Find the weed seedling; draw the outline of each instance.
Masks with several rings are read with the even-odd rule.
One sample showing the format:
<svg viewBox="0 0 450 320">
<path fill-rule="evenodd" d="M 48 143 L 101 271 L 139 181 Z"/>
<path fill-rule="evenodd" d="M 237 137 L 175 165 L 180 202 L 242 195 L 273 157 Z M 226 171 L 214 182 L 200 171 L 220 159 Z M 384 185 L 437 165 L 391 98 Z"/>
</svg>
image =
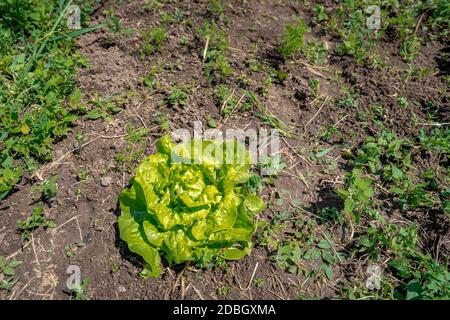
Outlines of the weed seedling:
<svg viewBox="0 0 450 320">
<path fill-rule="evenodd" d="M 224 6 L 221 0 L 209 0 L 209 10 L 212 15 L 218 17 L 222 16 L 224 12 Z"/>
<path fill-rule="evenodd" d="M 210 128 L 217 128 L 217 124 L 215 120 L 209 115 L 208 114 L 207 123 Z"/>
<path fill-rule="evenodd" d="M 3 256 L 0 256 L 0 290 L 3 290 L 10 291 L 17 281 L 17 279 L 14 279 L 15 272 L 15 268 L 21 264 L 23 262 L 21 262 L 14 260 L 7 261 Z"/>
<path fill-rule="evenodd" d="M 48 202 L 56 195 L 57 191 L 57 181 L 58 177 L 56 175 L 54 176 L 48 180 L 44 180 L 43 184 L 42 185 L 42 197 L 44 201 Z"/>
<path fill-rule="evenodd" d="M 326 9 L 325 7 L 319 4 L 317 4 L 313 7 L 313 11 L 315 15 L 314 20 L 318 23 L 322 22 L 323 21 L 327 21 L 329 18 L 328 13 L 327 15 Z"/>
<path fill-rule="evenodd" d="M 316 98 L 319 96 L 319 91 L 320 81 L 317 79 L 312 79 L 310 82 L 311 92 L 313 97 Z"/>
<path fill-rule="evenodd" d="M 82 182 L 87 180 L 88 178 L 88 173 L 84 168 L 80 168 L 77 173 L 76 178 L 78 182 Z"/>
<path fill-rule="evenodd" d="M 264 287 L 265 283 L 264 279 L 260 278 L 257 278 L 253 280 L 255 287 L 260 288 Z"/>
<path fill-rule="evenodd" d="M 354 169 L 346 178 L 345 184 L 345 188 L 337 191 L 338 195 L 341 196 L 344 201 L 344 212 L 346 216 L 346 220 L 351 223 L 353 217 L 358 224 L 362 214 L 370 203 L 374 192 L 373 188 L 371 186 L 373 182 L 369 177 L 363 177 L 363 172 L 359 169 Z"/>
<path fill-rule="evenodd" d="M 406 97 L 399 97 L 397 100 L 398 105 L 403 108 L 407 108 L 409 104 L 408 105 L 408 101 Z"/>
<path fill-rule="evenodd" d="M 86 292 L 89 284 L 89 278 L 85 277 L 82 282 L 78 288 L 71 289 L 68 291 L 70 296 L 72 300 L 88 300 Z"/>
<path fill-rule="evenodd" d="M 110 269 L 110 273 L 116 273 L 119 269 L 119 267 L 115 260 L 113 258 L 109 258 L 108 262 Z"/>
<path fill-rule="evenodd" d="M 228 52 L 229 46 L 228 39 L 223 31 L 214 23 L 205 22 L 202 28 L 198 28 L 197 32 L 204 42 L 205 46 L 202 53 L 203 57 L 205 75 L 208 80 L 212 82 L 222 82 L 232 74 L 233 70 L 226 56 Z"/>
<path fill-rule="evenodd" d="M 279 49 L 280 54 L 285 58 L 287 58 L 301 49 L 304 43 L 304 35 L 310 30 L 306 24 L 302 19 L 298 18 L 296 24 L 286 26 L 285 32 L 283 36 L 281 47 Z"/>
<path fill-rule="evenodd" d="M 320 65 L 324 63 L 325 60 L 328 55 L 328 50 L 325 44 L 314 39 L 310 41 L 303 45 L 301 50 L 306 59 L 311 62 L 311 63 Z"/>
<path fill-rule="evenodd" d="M 163 113 L 159 111 L 156 111 L 153 118 L 152 122 L 160 126 L 163 131 L 168 131 L 170 127 L 170 122 L 166 114 Z"/>
<path fill-rule="evenodd" d="M 56 226 L 54 222 L 47 220 L 43 215 L 44 207 L 40 206 L 40 207 L 33 208 L 33 212 L 32 215 L 24 220 L 19 220 L 17 223 L 17 228 L 21 235 L 22 241 L 28 241 L 31 235 L 32 231 L 40 227 L 45 228 L 43 229 L 49 228 L 53 228 Z"/>
<path fill-rule="evenodd" d="M 140 50 L 140 54 L 142 58 L 149 56 L 153 54 L 162 50 L 163 45 L 166 40 L 167 36 L 165 27 L 160 26 L 158 27 L 153 27 L 142 32 L 141 35 L 143 39 L 143 43 L 141 45 Z"/>
<path fill-rule="evenodd" d="M 160 66 L 156 65 L 151 67 L 151 68 L 143 78 L 142 81 L 145 86 L 151 90 L 155 90 L 159 88 L 160 87 L 160 83 L 158 79 L 158 75 L 160 71 Z"/>
<path fill-rule="evenodd" d="M 179 106 L 183 106 L 187 104 L 188 102 L 188 92 L 186 87 L 180 86 L 174 86 L 171 91 L 170 93 L 163 101 L 166 105 L 170 107 L 175 108 Z"/>
<path fill-rule="evenodd" d="M 231 291 L 231 287 L 227 286 L 222 286 L 217 289 L 218 296 L 219 295 L 223 297 L 227 296 L 230 292 Z"/>
</svg>

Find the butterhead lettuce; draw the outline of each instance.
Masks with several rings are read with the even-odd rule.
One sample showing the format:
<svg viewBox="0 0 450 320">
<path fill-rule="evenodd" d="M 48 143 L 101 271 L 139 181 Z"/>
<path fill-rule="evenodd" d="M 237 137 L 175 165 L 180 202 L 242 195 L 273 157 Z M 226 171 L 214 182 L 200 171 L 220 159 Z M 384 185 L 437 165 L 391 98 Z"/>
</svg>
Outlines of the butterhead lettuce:
<svg viewBox="0 0 450 320">
<path fill-rule="evenodd" d="M 118 219 L 120 238 L 128 244 L 129 250 L 141 256 L 145 262 L 145 267 L 141 275 L 155 277 L 161 275 L 161 256 L 165 257 L 169 264 L 179 264 L 187 261 L 204 262 L 219 257 L 230 260 L 243 258 L 250 253 L 252 246 L 252 235 L 255 231 L 254 216 L 265 208 L 264 202 L 257 196 L 248 192 L 245 184 L 250 177 L 250 156 L 247 150 L 235 141 L 208 141 L 192 139 L 176 145 L 171 141 L 170 136 L 166 135 L 157 141 L 157 152 L 144 159 L 136 169 L 136 174 L 130 181 L 130 187 L 123 190 L 119 196 L 121 215 Z"/>
</svg>

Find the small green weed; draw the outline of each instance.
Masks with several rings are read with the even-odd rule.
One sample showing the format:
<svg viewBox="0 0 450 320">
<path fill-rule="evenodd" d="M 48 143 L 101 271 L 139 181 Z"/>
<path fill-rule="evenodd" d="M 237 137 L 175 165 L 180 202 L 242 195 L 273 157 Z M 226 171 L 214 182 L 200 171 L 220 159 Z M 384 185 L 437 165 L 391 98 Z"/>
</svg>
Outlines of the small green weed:
<svg viewBox="0 0 450 320">
<path fill-rule="evenodd" d="M 304 36 L 309 30 L 309 29 L 305 22 L 301 18 L 297 18 L 296 24 L 286 26 L 285 32 L 283 36 L 282 43 L 279 49 L 280 54 L 285 58 L 287 58 L 296 52 L 300 51 L 304 43 Z"/>
<path fill-rule="evenodd" d="M 87 293 L 86 293 L 90 281 L 88 277 L 84 278 L 79 288 L 76 288 L 69 290 L 69 293 L 72 300 L 88 300 Z"/>
<path fill-rule="evenodd" d="M 163 45 L 167 38 L 167 32 L 164 26 L 159 26 L 155 27 L 152 27 L 148 29 L 141 32 L 141 34 L 143 41 L 139 50 L 139 52 L 142 58 L 149 56 L 153 54 L 162 50 Z"/>
<path fill-rule="evenodd" d="M 233 70 L 226 56 L 229 46 L 228 40 L 224 32 L 214 23 L 205 22 L 202 28 L 198 28 L 197 32 L 205 44 L 203 52 L 204 69 L 206 78 L 210 81 L 215 82 L 222 82 L 227 78 L 233 74 Z"/>
<path fill-rule="evenodd" d="M 371 187 L 373 181 L 367 177 L 363 177 L 363 172 L 359 169 L 354 169 L 348 176 L 347 174 L 344 188 L 337 191 L 337 193 L 344 201 L 344 212 L 346 216 L 347 221 L 350 221 L 354 218 L 358 224 L 362 214 L 366 208 L 368 204 L 370 204 L 374 191 Z"/>
<path fill-rule="evenodd" d="M 325 21 L 329 20 L 329 16 L 328 15 L 325 7 L 319 4 L 317 4 L 313 7 L 313 11 L 315 15 L 314 20 L 315 21 L 319 23 L 323 21 Z"/>
<path fill-rule="evenodd" d="M 159 66 L 155 65 L 154 67 L 153 65 L 142 80 L 143 84 L 150 90 L 155 90 L 160 88 L 160 82 L 158 78 L 158 75 L 161 71 Z"/>
<path fill-rule="evenodd" d="M 318 64 L 319 65 L 323 64 L 325 60 L 328 55 L 328 50 L 325 44 L 325 43 L 317 41 L 318 40 L 314 39 L 310 41 L 303 45 L 301 50 L 307 60 L 314 64 Z"/>
<path fill-rule="evenodd" d="M 154 123 L 160 126 L 163 131 L 168 131 L 170 128 L 170 122 L 166 114 L 158 111 L 154 113 L 153 123 Z"/>
<path fill-rule="evenodd" d="M 209 12 L 214 16 L 219 17 L 224 14 L 224 9 L 225 11 L 224 5 L 221 0 L 209 0 Z"/>
<path fill-rule="evenodd" d="M 178 86 L 176 85 L 172 87 L 172 88 L 169 95 L 163 100 L 163 103 L 170 107 L 174 108 L 177 107 L 186 105 L 188 102 L 188 90 L 189 88 L 185 86 Z"/>
<path fill-rule="evenodd" d="M 16 284 L 18 279 L 14 279 L 15 273 L 15 268 L 19 266 L 22 262 L 14 260 L 10 260 L 8 261 L 2 256 L 0 256 L 0 290 L 5 290 L 8 292 L 10 291 L 12 287 Z"/>
<path fill-rule="evenodd" d="M 217 294 L 223 297 L 227 296 L 230 292 L 232 288 L 228 286 L 222 286 L 217 289 Z"/>
<path fill-rule="evenodd" d="M 18 230 L 21 234 L 22 241 L 29 241 L 32 231 L 40 227 L 45 228 L 43 229 L 49 228 L 53 228 L 56 226 L 54 222 L 47 220 L 43 215 L 44 207 L 40 206 L 32 209 L 32 215 L 24 220 L 18 220 L 17 225 Z"/>
</svg>

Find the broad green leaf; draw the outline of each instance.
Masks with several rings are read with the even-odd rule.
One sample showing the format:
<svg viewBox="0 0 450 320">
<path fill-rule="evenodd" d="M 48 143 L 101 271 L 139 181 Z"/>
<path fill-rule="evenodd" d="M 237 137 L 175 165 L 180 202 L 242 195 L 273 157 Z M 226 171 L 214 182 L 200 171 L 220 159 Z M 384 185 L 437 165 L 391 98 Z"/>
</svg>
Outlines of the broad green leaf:
<svg viewBox="0 0 450 320">
<path fill-rule="evenodd" d="M 148 265 L 148 270 L 150 271 L 149 276 L 155 277 L 159 276 L 161 272 L 160 263 L 160 256 L 157 250 L 144 240 L 144 234 L 140 232 L 140 225 L 135 221 L 133 217 L 130 216 L 126 217 L 121 215 L 118 219 L 120 238 L 126 242 L 130 251 L 139 255 L 142 256 L 145 261 Z"/>
<path fill-rule="evenodd" d="M 347 214 L 351 214 L 355 208 L 356 205 L 354 201 L 350 198 L 346 198 L 344 202 L 344 212 Z"/>
<path fill-rule="evenodd" d="M 321 255 L 319 250 L 312 248 L 311 248 L 304 254 L 304 258 L 308 260 L 315 260 L 319 258 L 320 256 Z"/>
<path fill-rule="evenodd" d="M 165 154 L 170 154 L 173 147 L 173 145 L 171 140 L 170 135 L 165 135 L 157 141 L 157 148 L 158 152 Z"/>
<path fill-rule="evenodd" d="M 102 111 L 98 109 L 94 109 L 90 111 L 86 114 L 87 119 L 94 120 L 96 120 L 105 116 L 105 113 Z"/>
<path fill-rule="evenodd" d="M 315 154 L 315 157 L 319 159 L 320 158 L 324 156 L 330 152 L 335 148 L 333 147 L 328 147 L 330 148 L 326 148 L 320 151 Z"/>
<path fill-rule="evenodd" d="M 324 261 L 330 264 L 334 264 L 336 261 L 335 257 L 334 256 L 330 251 L 322 251 L 322 257 Z"/>
<path fill-rule="evenodd" d="M 415 280 L 410 281 L 406 286 L 406 289 L 407 291 L 405 299 L 408 300 L 415 300 L 420 299 L 422 294 L 423 290 L 422 286 L 421 286 L 419 281 L 415 279 Z"/>
<path fill-rule="evenodd" d="M 317 245 L 319 248 L 324 249 L 330 249 L 331 247 L 330 243 L 326 240 L 324 239 L 320 241 L 319 242 Z"/>
<path fill-rule="evenodd" d="M 191 261 L 193 257 L 193 253 L 192 249 L 196 244 L 188 238 L 183 230 L 179 229 L 178 230 L 169 232 L 168 235 L 164 241 L 163 249 L 166 253 L 166 257 L 170 263 L 180 263 L 186 261 Z"/>
<path fill-rule="evenodd" d="M 14 260 L 13 260 L 9 262 L 8 266 L 11 268 L 15 268 L 21 264 L 21 262 Z"/>
<path fill-rule="evenodd" d="M 328 279 L 331 280 L 333 278 L 334 274 L 334 273 L 331 267 L 325 264 L 322 264 L 322 268 L 324 271 Z"/>
<path fill-rule="evenodd" d="M 7 267 L 3 269 L 3 274 L 7 275 L 8 276 L 13 276 L 14 274 L 14 269 L 10 267 Z"/>
<path fill-rule="evenodd" d="M 224 259 L 231 260 L 237 260 L 243 258 L 249 254 L 250 252 L 250 250 L 243 250 L 235 248 L 227 248 L 229 249 L 224 249 L 222 256 Z"/>
<path fill-rule="evenodd" d="M 257 196 L 250 194 L 245 198 L 244 203 L 244 205 L 248 211 L 249 210 L 252 214 L 256 214 L 264 210 L 265 208 L 265 204 L 262 199 Z"/>
</svg>

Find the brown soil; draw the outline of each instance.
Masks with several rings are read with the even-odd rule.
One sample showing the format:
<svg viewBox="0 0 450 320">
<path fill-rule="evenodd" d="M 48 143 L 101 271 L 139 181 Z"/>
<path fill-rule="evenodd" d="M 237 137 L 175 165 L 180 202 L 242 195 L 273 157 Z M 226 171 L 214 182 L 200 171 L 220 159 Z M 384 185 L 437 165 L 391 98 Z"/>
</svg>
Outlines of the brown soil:
<svg viewBox="0 0 450 320">
<path fill-rule="evenodd" d="M 340 277 L 346 273 L 365 276 L 361 265 L 341 267 L 334 270 L 336 280 L 324 282 L 295 275 L 281 270 L 271 258 L 266 248 L 257 245 L 251 256 L 242 260 L 228 263 L 227 267 L 205 270 L 182 266 L 166 267 L 166 273 L 160 278 L 143 280 L 139 275 L 142 265 L 141 259 L 130 253 L 117 236 L 118 195 L 131 176 L 129 170 L 118 170 L 115 160 L 116 153 L 126 148 L 126 141 L 118 136 L 125 134 L 127 125 L 151 127 L 155 111 L 161 111 L 168 116 L 174 128 L 191 127 L 193 120 L 201 120 L 205 129 L 208 115 L 216 119 L 220 129 L 264 126 L 253 111 L 234 114 L 225 124 L 220 117 L 212 86 L 205 78 L 202 67 L 203 44 L 195 36 L 195 29 L 209 16 L 205 1 L 180 1 L 163 5 L 166 12 L 179 7 L 191 24 L 172 23 L 169 28 L 168 41 L 161 52 L 142 60 L 138 52 L 141 36 L 136 31 L 111 44 L 107 38 L 112 36 L 106 29 L 84 35 L 78 41 L 81 54 L 87 59 L 89 67 L 79 70 L 78 83 L 86 98 L 111 94 L 124 94 L 123 111 L 111 117 L 111 121 L 79 121 L 70 136 L 54 146 L 54 160 L 78 146 L 75 133 L 83 133 L 86 142 L 100 135 L 111 138 L 98 138 L 79 152 L 66 157 L 57 165 L 47 165 L 40 171 L 44 177 L 58 174 L 58 194 L 45 210 L 46 217 L 55 221 L 57 228 L 34 231 L 30 242 L 23 245 L 15 227 L 17 221 L 28 216 L 34 203 L 31 183 L 24 181 L 17 191 L 1 204 L 0 255 L 23 261 L 16 271 L 21 277 L 7 299 L 66 299 L 66 270 L 69 265 L 80 265 L 82 276 L 90 278 L 88 297 L 96 299 L 295 299 L 300 295 L 325 298 L 337 295 Z M 309 87 L 310 81 L 318 77 L 306 65 L 293 61 L 286 62 L 275 52 L 286 24 L 294 22 L 294 14 L 308 18 L 312 11 L 296 1 L 248 1 L 243 6 L 241 1 L 230 1 L 226 9 L 227 24 L 221 22 L 229 37 L 231 50 L 229 57 L 236 74 L 246 73 L 250 80 L 246 88 L 257 92 L 263 86 L 267 73 L 249 73 L 244 63 L 251 51 L 255 57 L 289 73 L 288 79 L 270 87 L 264 102 L 274 114 L 296 129 L 297 137 L 283 141 L 283 154 L 291 175 L 282 174 L 275 181 L 275 190 L 291 190 L 291 198 L 299 198 L 315 212 L 326 206 L 343 207 L 331 190 L 342 184 L 346 169 L 338 147 L 326 155 L 339 161 L 338 168 L 327 173 L 321 165 L 305 160 L 311 151 L 334 145 L 313 138 L 331 125 L 338 123 L 347 144 L 357 145 L 369 134 L 377 133 L 377 128 L 369 121 L 357 117 L 377 102 L 385 107 L 385 126 L 402 137 L 419 129 L 411 120 L 413 114 L 421 118 L 426 115 L 428 101 L 442 107 L 442 121 L 447 123 L 449 102 L 440 89 L 446 86 L 439 74 L 432 72 L 418 79 L 402 80 L 407 66 L 398 55 L 398 43 L 386 38 L 380 48 L 389 67 L 378 69 L 358 66 L 352 58 L 329 55 L 327 60 L 328 68 L 320 71 L 322 75 L 319 95 L 331 96 L 319 112 Z M 158 60 L 163 60 L 167 67 L 158 76 L 162 87 L 180 83 L 193 83 L 188 105 L 174 109 L 158 104 L 168 94 L 164 89 L 150 94 L 141 79 Z M 448 216 L 438 215 L 434 217 L 405 217 L 419 221 L 422 229 L 423 245 L 430 252 L 440 240 L 440 255 L 447 257 L 450 249 Z M 142 1 L 122 2 L 113 5 L 124 29 L 142 30 L 157 23 L 160 17 L 157 11 L 142 12 Z M 439 57 L 445 46 L 439 42 L 430 42 L 420 53 L 415 65 L 445 72 Z M 355 85 L 359 92 L 360 104 L 358 111 L 332 103 L 339 98 L 344 85 L 349 87 Z M 155 141 L 163 132 L 157 129 L 147 139 L 144 155 L 154 152 Z M 85 243 L 73 257 L 68 257 L 66 246 L 81 241 Z M 416 102 L 407 109 L 399 108 L 396 100 L 400 96 Z M 278 198 L 280 194 L 267 188 L 262 195 L 266 200 Z M 313 29 L 312 35 L 333 45 L 333 38 L 325 34 L 316 34 Z M 80 182 L 76 177 L 81 167 L 88 172 L 88 180 Z M 113 182 L 107 187 L 100 187 L 101 176 L 110 176 Z M 342 228 L 336 227 L 330 231 L 337 240 L 344 236 Z M 97 10 L 93 23 L 104 21 L 103 10 Z M 254 278 L 265 279 L 260 288 L 250 282 L 254 271 Z M 189 45 L 181 46 L 178 40 L 183 36 L 189 40 Z M 274 212 L 266 210 L 261 218 L 273 217 Z M 304 174 L 307 184 L 292 176 Z M 218 295 L 224 287 L 230 288 L 226 296 Z M 301 158 L 292 150 L 300 150 Z M 236 77 L 226 81 L 233 83 Z"/>
</svg>

